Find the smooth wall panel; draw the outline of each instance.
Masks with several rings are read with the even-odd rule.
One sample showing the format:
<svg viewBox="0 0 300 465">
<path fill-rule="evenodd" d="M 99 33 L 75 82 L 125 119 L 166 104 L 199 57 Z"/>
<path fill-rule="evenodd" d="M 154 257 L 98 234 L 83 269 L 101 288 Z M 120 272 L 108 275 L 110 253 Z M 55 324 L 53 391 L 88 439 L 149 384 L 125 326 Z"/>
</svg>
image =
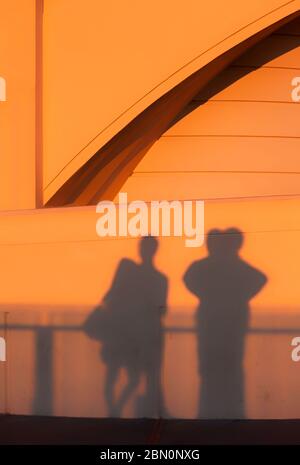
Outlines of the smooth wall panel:
<svg viewBox="0 0 300 465">
<path fill-rule="evenodd" d="M 272 101 L 293 103 L 291 97 L 292 88 L 291 83 L 296 74 L 294 69 L 269 68 L 265 67 L 254 69 L 250 67 L 240 67 L 235 65 L 229 67 L 221 73 L 218 77 L 211 81 L 207 87 L 195 97 L 195 100 L 203 101 L 209 98 L 213 100 L 254 101 L 272 102 Z M 298 61 L 300 61 L 300 48 L 298 48 Z"/>
<path fill-rule="evenodd" d="M 35 119 L 36 99 L 36 0 L 1 0 L 0 27 L 0 75 L 6 82 L 6 101 L 0 101 L 0 126 L 1 130 L 0 145 L 0 210 L 14 210 L 35 207 L 35 173 L 35 161 L 36 123 Z"/>
<path fill-rule="evenodd" d="M 109 286 L 120 257 L 127 257 L 138 260 L 137 239 L 131 238 L 98 237 L 96 233 L 96 222 L 100 216 L 92 206 L 84 209 L 64 209 L 63 215 L 60 209 L 50 209 L 43 212 L 33 212 L 25 224 L 23 214 L 1 215 L 0 231 L 1 253 L 6 266 L 1 275 L 2 288 L 1 297 L 4 308 L 10 312 L 10 305 L 23 305 L 43 308 L 43 303 L 50 305 L 95 305 Z M 207 201 L 205 208 L 205 231 L 217 226 L 221 228 L 235 226 L 250 236 L 245 244 L 245 252 L 251 259 L 254 254 L 258 260 L 261 253 L 265 254 L 267 250 L 259 247 L 259 242 L 253 239 L 253 232 L 274 231 L 296 231 L 300 228 L 299 199 L 291 199 L 225 200 L 220 202 Z M 166 238 L 162 249 L 158 257 L 158 266 L 168 269 L 170 260 L 186 260 L 185 265 L 194 257 L 205 254 L 204 248 L 190 248 L 179 245 L 184 243 L 184 238 Z M 270 266 L 280 274 L 281 269 L 280 261 L 272 259 L 271 251 L 275 249 L 287 266 L 291 257 L 296 267 L 298 248 L 295 242 L 286 244 L 286 248 L 276 247 L 276 234 L 272 234 L 273 241 L 268 245 Z M 280 287 L 268 288 L 269 298 L 274 294 L 274 303 L 280 298 L 280 303 L 288 302 L 297 295 L 298 289 L 286 275 L 284 288 L 279 292 Z M 178 295 L 176 285 L 172 292 L 192 303 L 193 297 L 180 285 Z M 173 266 L 172 270 L 178 277 L 180 283 L 182 269 Z M 174 242 L 178 245 L 175 255 L 171 253 Z M 47 226 L 52 223 L 52 232 Z M 269 264 L 267 259 L 263 265 Z"/>
<path fill-rule="evenodd" d="M 153 146 L 135 169 L 134 174 L 143 173 L 154 173 L 159 172 L 166 173 L 207 171 L 244 172 L 250 171 L 261 172 L 267 171 L 272 172 L 296 172 L 300 171 L 299 155 L 300 151 L 300 138 L 278 138 L 275 142 L 274 138 L 234 137 L 211 136 L 207 137 L 187 137 L 162 137 Z"/>
<path fill-rule="evenodd" d="M 300 137 L 299 119 L 300 115 L 300 106 L 295 103 L 284 103 L 270 102 L 266 103 L 260 102 L 222 102 L 209 100 L 206 104 L 202 105 L 181 120 L 164 134 L 167 136 L 198 135 L 225 135 L 248 136 L 259 136 L 296 137 Z"/>
<path fill-rule="evenodd" d="M 287 174 L 243 173 L 228 173 L 224 172 L 206 173 L 197 172 L 188 174 L 184 173 L 138 174 L 132 176 L 122 189 L 122 192 L 127 192 L 130 199 L 134 199 L 141 198 L 148 201 L 155 199 L 168 199 L 172 200 L 177 199 L 209 199 L 255 197 L 272 196 L 300 195 L 300 174 L 295 173 Z M 191 186 L 187 191 L 186 187 L 187 185 Z M 156 186 L 155 193 L 152 186 Z"/>
</svg>

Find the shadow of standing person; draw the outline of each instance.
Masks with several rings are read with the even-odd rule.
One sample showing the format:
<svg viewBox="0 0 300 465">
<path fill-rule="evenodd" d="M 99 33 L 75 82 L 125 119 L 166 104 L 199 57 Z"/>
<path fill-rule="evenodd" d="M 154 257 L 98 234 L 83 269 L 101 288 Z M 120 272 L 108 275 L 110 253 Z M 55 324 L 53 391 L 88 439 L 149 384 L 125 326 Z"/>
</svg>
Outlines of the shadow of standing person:
<svg viewBox="0 0 300 465">
<path fill-rule="evenodd" d="M 264 274 L 243 260 L 238 253 L 242 245 L 243 239 L 243 233 L 234 227 L 223 231 L 216 229 L 210 231 L 207 238 L 207 246 L 209 254 L 206 258 L 195 262 L 190 266 L 183 277 L 186 287 L 199 298 L 200 302 L 197 310 L 196 318 L 198 349 L 199 373 L 201 377 L 200 399 L 198 416 L 202 418 L 234 418 L 241 419 L 245 417 L 244 394 L 244 379 L 243 364 L 246 332 L 248 328 L 249 312 L 249 302 L 262 288 L 268 280 Z"/>
<path fill-rule="evenodd" d="M 121 417 L 125 406 L 138 386 L 143 374 L 145 378 L 145 390 L 144 395 L 137 398 L 135 407 L 137 416 L 144 417 L 158 417 L 164 412 L 164 405 L 161 384 L 161 367 L 163 352 L 163 332 L 161 320 L 166 311 L 167 290 L 168 284 L 167 278 L 154 267 L 154 259 L 158 246 L 158 241 L 153 237 L 143 237 L 139 244 L 140 264 L 128 259 L 122 259 L 118 266 L 111 286 L 104 298 L 100 309 L 96 310 L 100 317 L 94 325 L 99 327 L 94 338 L 102 341 L 101 356 L 107 368 L 104 390 L 108 409 L 109 417 Z M 117 399 L 115 392 L 121 369 L 125 369 L 127 376 L 127 384 L 123 387 Z"/>
</svg>

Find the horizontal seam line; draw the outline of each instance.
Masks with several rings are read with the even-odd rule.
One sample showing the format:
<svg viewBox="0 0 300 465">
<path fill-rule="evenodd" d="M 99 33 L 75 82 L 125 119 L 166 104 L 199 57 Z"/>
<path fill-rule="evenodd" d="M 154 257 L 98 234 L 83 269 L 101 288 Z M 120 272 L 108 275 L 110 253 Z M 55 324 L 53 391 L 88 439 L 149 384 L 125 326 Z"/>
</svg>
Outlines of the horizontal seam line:
<svg viewBox="0 0 300 465">
<path fill-rule="evenodd" d="M 243 69 L 247 68 L 248 69 L 262 69 L 260 70 L 267 69 L 272 69 L 289 70 L 293 70 L 300 71 L 300 68 L 298 67 L 292 67 L 278 66 L 260 65 L 240 65 L 230 64 L 227 69 L 234 68 L 234 69 L 238 68 Z M 225 71 L 224 69 L 223 73 Z"/>
<path fill-rule="evenodd" d="M 61 244 L 84 243 L 92 243 L 109 242 L 119 240 L 136 240 L 143 236 L 132 237 L 130 236 L 124 237 L 116 236 L 114 237 L 103 238 L 93 239 L 71 240 L 52 241 L 38 242 L 6 243 L 0 243 L 0 247 L 3 246 L 16 246 L 37 245 L 50 245 Z M 243 234 L 273 233 L 290 232 L 300 232 L 300 228 L 296 228 L 294 229 L 274 229 L 268 230 L 242 231 Z M 162 238 L 160 237 L 180 238 L 180 236 L 166 236 L 160 235 L 156 237 Z M 204 237 L 208 235 L 208 233 L 204 233 Z M 187 236 L 182 236 L 183 238 Z"/>
<path fill-rule="evenodd" d="M 244 171 L 240 170 L 178 170 L 162 171 L 159 170 L 155 171 L 135 171 L 131 176 L 138 174 L 194 174 L 192 173 L 199 174 L 208 174 L 212 173 L 221 174 L 235 174 L 233 173 L 240 174 L 277 174 L 300 175 L 300 171 L 264 171 L 248 170 Z"/>
<path fill-rule="evenodd" d="M 225 102 L 238 103 L 256 103 L 277 104 L 291 104 L 296 105 L 300 103 L 298 102 L 290 101 L 286 101 L 266 100 L 257 100 L 237 99 L 218 99 L 214 98 L 204 99 L 199 99 L 195 98 L 190 102 L 202 102 L 207 104 L 208 103 L 216 103 L 221 102 L 221 103 Z"/>
<path fill-rule="evenodd" d="M 171 134 L 169 135 L 165 134 L 167 135 L 162 135 L 161 138 L 182 137 L 182 138 L 187 137 L 216 137 L 220 138 L 222 137 L 227 138 L 225 137 L 244 138 L 268 138 L 273 139 L 271 138 L 280 139 L 300 139 L 300 136 L 291 136 L 269 135 L 249 135 L 227 134 L 176 134 Z"/>
</svg>

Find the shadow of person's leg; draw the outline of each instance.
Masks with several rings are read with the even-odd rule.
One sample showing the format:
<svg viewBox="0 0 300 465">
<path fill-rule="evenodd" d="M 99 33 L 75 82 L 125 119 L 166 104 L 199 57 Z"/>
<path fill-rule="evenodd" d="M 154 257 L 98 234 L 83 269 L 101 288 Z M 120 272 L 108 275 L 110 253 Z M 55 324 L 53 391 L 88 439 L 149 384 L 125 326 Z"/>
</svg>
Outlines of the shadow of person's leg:
<svg viewBox="0 0 300 465">
<path fill-rule="evenodd" d="M 128 367 L 127 370 L 128 380 L 127 384 L 122 391 L 118 400 L 116 404 L 117 410 L 121 416 L 122 411 L 130 397 L 138 386 L 140 379 L 140 371 L 135 367 Z"/>
<path fill-rule="evenodd" d="M 113 364 L 111 364 L 107 366 L 107 372 L 105 382 L 104 390 L 105 398 L 107 403 L 108 411 L 108 416 L 111 417 L 118 417 L 120 412 L 118 410 L 115 400 L 115 395 L 114 393 L 116 381 L 119 373 L 119 369 L 120 369 L 117 365 Z"/>
</svg>

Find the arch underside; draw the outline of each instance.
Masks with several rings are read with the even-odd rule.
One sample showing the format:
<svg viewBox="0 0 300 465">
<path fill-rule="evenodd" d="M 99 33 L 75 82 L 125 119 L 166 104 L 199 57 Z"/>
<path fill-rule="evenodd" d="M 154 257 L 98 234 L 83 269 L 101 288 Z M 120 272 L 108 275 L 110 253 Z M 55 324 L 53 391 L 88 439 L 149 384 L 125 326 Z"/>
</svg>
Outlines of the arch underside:
<svg viewBox="0 0 300 465">
<path fill-rule="evenodd" d="M 242 69 L 232 78 L 225 80 L 220 79 L 218 85 L 210 88 L 211 81 L 218 76 L 238 58 L 276 31 L 293 21 L 300 27 L 298 12 L 276 23 L 251 37 L 220 56 L 190 76 L 152 104 L 117 134 L 103 147 L 98 151 L 77 171 L 72 175 L 46 203 L 46 207 L 93 205 L 103 199 L 110 200 L 114 198 L 141 160 L 156 141 L 171 127 L 182 118 L 209 99 L 214 94 L 250 72 L 248 68 Z M 282 44 L 275 49 L 270 50 L 262 57 L 260 65 L 266 63 L 275 57 L 285 53 L 291 48 L 300 46 L 300 35 L 295 35 L 295 40 L 291 43 Z M 203 95 L 203 99 L 199 98 L 199 93 Z"/>
</svg>

